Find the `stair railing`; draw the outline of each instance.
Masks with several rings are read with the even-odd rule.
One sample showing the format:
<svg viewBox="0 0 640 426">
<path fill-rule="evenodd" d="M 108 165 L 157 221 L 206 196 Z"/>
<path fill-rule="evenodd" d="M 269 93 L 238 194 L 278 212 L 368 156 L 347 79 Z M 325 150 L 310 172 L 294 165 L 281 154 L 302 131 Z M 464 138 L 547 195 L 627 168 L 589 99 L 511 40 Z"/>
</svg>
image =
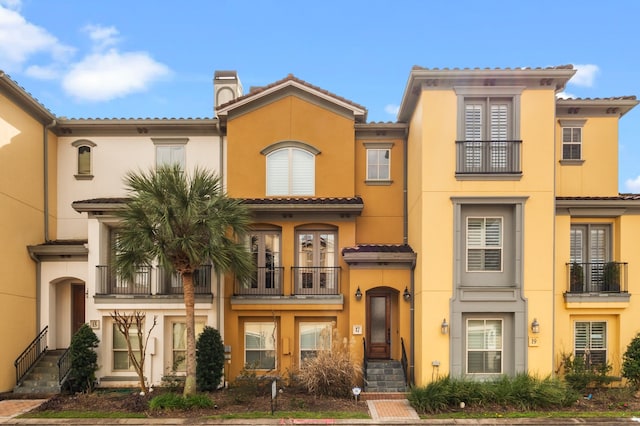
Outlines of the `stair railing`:
<svg viewBox="0 0 640 426">
<path fill-rule="evenodd" d="M 363 384 L 365 388 L 367 385 L 367 372 L 368 364 L 367 353 L 366 344 L 366 340 L 363 336 L 363 378 L 364 382 Z"/>
<path fill-rule="evenodd" d="M 412 385 L 410 384 L 408 372 L 409 374 L 408 363 L 408 359 L 407 355 L 403 338 L 401 337 L 400 342 L 401 340 L 401 351 L 402 349 L 401 364 L 403 369 L 405 380 L 405 384 L 410 387 Z"/>
<path fill-rule="evenodd" d="M 14 365 L 16 369 L 16 386 L 21 385 L 25 377 L 30 371 L 36 363 L 45 353 L 47 349 L 47 340 L 48 326 L 46 326 L 18 357 L 14 362 Z"/>
<path fill-rule="evenodd" d="M 57 362 L 58 370 L 58 382 L 61 386 L 66 379 L 71 369 L 71 365 L 70 348 L 67 348 L 64 352 L 59 358 Z"/>
</svg>

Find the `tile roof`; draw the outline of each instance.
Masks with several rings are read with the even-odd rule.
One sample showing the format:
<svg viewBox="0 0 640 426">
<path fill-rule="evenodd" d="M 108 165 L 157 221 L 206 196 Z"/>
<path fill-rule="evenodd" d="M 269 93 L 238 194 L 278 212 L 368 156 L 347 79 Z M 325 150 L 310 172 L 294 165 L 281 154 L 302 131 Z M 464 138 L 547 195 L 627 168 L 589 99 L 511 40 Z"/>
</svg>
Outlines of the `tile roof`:
<svg viewBox="0 0 640 426">
<path fill-rule="evenodd" d="M 640 200 L 640 194 L 626 193 L 622 193 L 617 196 L 593 196 L 571 197 L 556 197 L 556 200 L 561 201 L 619 201 L 623 201 L 627 200 L 634 201 Z"/>
<path fill-rule="evenodd" d="M 351 105 L 356 108 L 367 111 L 365 107 L 352 101 L 321 88 L 296 77 L 292 74 L 289 74 L 284 78 L 268 85 L 254 88 L 247 94 L 239 97 L 216 107 L 216 110 L 221 109 L 242 101 L 254 96 L 267 90 L 278 86 L 289 81 L 292 81 L 336 99 Z"/>
<path fill-rule="evenodd" d="M 320 205 L 351 204 L 358 205 L 364 203 L 361 197 L 355 196 L 357 197 L 298 197 L 296 198 L 292 197 L 270 198 L 246 198 L 241 200 L 246 204 L 251 205 L 280 205 L 284 204 L 307 205 Z"/>
<path fill-rule="evenodd" d="M 436 68 L 427 68 L 415 65 L 412 68 L 412 70 L 442 71 L 505 71 L 516 70 L 514 71 L 523 70 L 571 70 L 575 67 L 571 64 L 567 64 L 565 65 L 554 66 L 544 67 L 513 67 L 515 68 L 507 67 L 503 68 L 499 67 L 493 67 L 495 68 L 488 67 L 482 68 L 478 67 L 472 68 L 467 67 L 463 68 L 453 67 L 455 68 L 450 68 L 446 67 L 442 68 L 434 67 Z"/>
<path fill-rule="evenodd" d="M 414 253 L 413 249 L 409 245 L 405 244 L 361 244 L 351 247 L 347 247 L 343 248 L 342 253 L 410 253 Z"/>
</svg>

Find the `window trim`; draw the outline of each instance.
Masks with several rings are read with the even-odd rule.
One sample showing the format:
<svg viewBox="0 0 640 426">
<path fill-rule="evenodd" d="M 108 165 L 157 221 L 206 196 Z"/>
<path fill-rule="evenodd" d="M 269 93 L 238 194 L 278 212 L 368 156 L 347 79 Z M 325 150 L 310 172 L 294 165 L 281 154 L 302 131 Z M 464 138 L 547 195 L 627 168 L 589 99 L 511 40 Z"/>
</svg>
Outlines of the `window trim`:
<svg viewBox="0 0 640 426">
<path fill-rule="evenodd" d="M 300 288 L 322 288 L 333 289 L 338 287 L 338 276 L 330 276 L 336 279 L 330 279 L 325 284 L 326 287 L 322 287 L 322 280 L 320 274 L 320 270 L 314 268 L 335 268 L 339 265 L 338 234 L 338 229 L 334 228 L 308 228 L 303 227 L 295 229 L 295 260 L 294 265 L 297 269 L 297 275 L 294 279 L 296 292 Z M 321 264 L 323 256 L 318 244 L 314 245 L 312 252 L 312 265 L 302 264 L 302 253 L 300 241 L 300 236 L 304 234 L 313 234 L 313 241 L 320 240 L 321 234 L 329 234 L 333 236 L 333 251 L 332 253 L 333 261 L 328 264 Z M 312 280 L 311 287 L 304 287 L 304 279 L 302 269 L 306 267 L 315 269 L 311 272 Z"/>
<path fill-rule="evenodd" d="M 270 371 L 278 368 L 278 324 L 274 321 L 262 321 L 256 320 L 245 321 L 243 325 L 243 345 L 244 365 L 245 369 L 255 371 Z M 273 341 L 273 349 L 260 348 L 256 349 L 247 349 L 247 325 L 258 325 L 263 326 L 267 325 L 274 328 L 272 337 Z M 251 368 L 253 367 L 247 363 L 247 351 L 259 352 L 264 352 L 273 351 L 274 357 L 274 365 L 270 368 Z"/>
<path fill-rule="evenodd" d="M 392 162 L 391 157 L 392 153 L 392 149 L 394 146 L 394 142 L 365 142 L 363 143 L 365 150 L 365 184 L 370 185 L 389 185 L 394 182 L 391 177 L 391 168 Z M 389 158 L 388 163 L 386 168 L 388 177 L 383 179 L 379 178 L 371 177 L 369 174 L 369 150 L 384 150 L 388 151 Z"/>
<path fill-rule="evenodd" d="M 248 249 L 253 258 L 254 253 L 252 244 L 252 240 L 254 236 L 258 237 L 258 249 L 257 253 L 258 263 L 254 261 L 256 282 L 256 287 L 248 286 L 257 292 L 269 290 L 282 290 L 283 278 L 281 270 L 282 266 L 282 229 L 276 227 L 269 229 L 253 229 L 247 232 L 246 237 L 246 241 Z M 262 265 L 266 256 L 266 236 L 272 236 L 277 237 L 277 250 L 273 255 L 272 275 L 274 280 L 273 287 L 266 287 L 266 273 L 270 273 L 268 269 L 265 269 L 264 282 L 261 278 L 260 271 L 260 267 L 266 267 L 266 265 Z M 251 278 L 248 283 L 250 286 Z"/>
<path fill-rule="evenodd" d="M 465 273 L 499 273 L 504 272 L 504 216 L 467 216 L 465 226 Z M 469 222 L 474 219 L 482 219 L 483 221 L 481 240 L 486 243 L 486 230 L 487 232 L 486 223 L 487 219 L 498 219 L 500 224 L 499 235 L 499 246 L 488 246 L 484 244 L 477 246 L 471 246 L 469 239 Z M 500 266 L 498 270 L 492 270 L 484 268 L 476 270 L 469 268 L 469 254 L 470 250 L 483 250 L 483 264 L 485 264 L 484 257 L 487 250 L 499 250 L 500 256 Z"/>
<path fill-rule="evenodd" d="M 265 156 L 265 194 L 268 196 L 314 196 L 316 188 L 316 171 L 316 157 L 319 151 L 311 146 L 300 142 L 279 142 L 264 149 L 260 152 Z M 286 173 L 287 177 L 286 188 L 275 187 L 274 179 L 271 175 L 273 172 L 270 166 L 270 160 L 276 155 L 282 153 L 287 153 L 287 160 Z M 308 181 L 309 188 L 304 188 L 299 191 L 294 190 L 293 185 L 295 176 L 294 159 L 295 153 L 299 153 L 308 155 L 310 162 L 303 170 L 306 172 L 304 176 Z"/>
<path fill-rule="evenodd" d="M 332 331 L 335 324 L 335 320 L 328 320 L 324 321 L 320 320 L 310 321 L 305 320 L 300 322 L 298 326 L 298 340 L 299 344 L 298 349 L 298 358 L 299 366 L 302 366 L 304 362 L 302 355 L 303 350 L 309 352 L 313 351 L 314 352 L 331 350 L 332 345 L 333 341 Z M 303 326 L 318 326 L 324 328 L 328 330 L 328 344 L 326 344 L 324 348 L 318 346 L 316 340 L 316 347 L 308 349 L 303 349 L 302 338 L 302 330 Z M 322 333 L 322 329 L 320 332 Z"/>
<path fill-rule="evenodd" d="M 94 176 L 93 173 L 93 149 L 98 145 L 90 140 L 83 139 L 81 140 L 76 140 L 70 144 L 76 149 L 76 172 L 74 176 L 76 180 L 92 180 Z M 80 169 L 80 152 L 81 148 L 88 148 L 89 165 L 89 169 L 87 173 L 82 173 Z"/>
<path fill-rule="evenodd" d="M 125 347 L 116 349 L 115 345 L 116 341 L 116 333 L 119 335 L 123 335 L 120 331 L 116 322 L 112 320 L 111 351 L 112 362 L 111 365 L 111 370 L 114 372 L 125 372 L 136 371 L 132 363 L 128 353 L 128 349 L 126 345 L 126 339 L 125 342 Z M 128 368 L 124 369 L 116 368 L 116 353 L 125 353 L 127 357 Z M 135 353 L 136 348 L 133 348 L 133 342 L 137 342 L 137 328 L 135 324 L 133 324 L 129 330 L 130 336 L 136 337 L 136 339 L 132 340 L 132 349 Z M 141 355 L 141 348 L 137 348 L 140 357 Z M 123 340 L 127 337 L 122 336 Z"/>
<path fill-rule="evenodd" d="M 183 170 L 186 170 L 187 156 L 186 145 L 190 138 L 151 138 L 152 141 L 155 147 L 155 159 L 154 163 L 156 169 L 164 165 L 168 165 L 179 164 Z M 182 154 L 182 164 L 172 161 L 168 163 L 158 164 L 158 148 L 168 148 L 181 148 Z"/>
<path fill-rule="evenodd" d="M 465 319 L 465 374 L 477 376 L 480 375 L 486 376 L 491 375 L 501 375 L 504 371 L 505 344 L 504 340 L 505 336 L 505 322 L 504 318 L 496 317 L 471 317 Z M 500 349 L 493 348 L 471 349 L 469 347 L 469 325 L 470 321 L 483 321 L 484 323 L 483 333 L 486 335 L 487 330 L 486 325 L 487 321 L 499 321 L 500 325 Z M 500 352 L 500 372 L 469 372 L 469 352 L 481 352 L 486 353 L 490 351 L 495 352 Z M 486 339 L 482 339 L 486 342 Z"/>
<path fill-rule="evenodd" d="M 168 361 L 170 362 L 169 367 L 170 371 L 178 373 L 186 373 L 186 319 L 184 318 L 176 318 L 174 319 L 170 319 L 170 324 L 169 331 L 171 334 L 171 345 L 169 349 L 170 353 Z M 185 332 L 185 349 L 176 349 L 174 337 L 175 339 L 174 327 L 178 324 L 185 324 L 184 334 Z M 204 319 L 201 321 L 195 320 L 195 335 L 196 341 L 206 325 Z M 185 358 L 180 364 L 184 364 L 184 368 L 178 368 L 179 363 L 176 363 L 176 352 L 182 352 L 185 354 Z M 198 330 L 199 326 L 201 330 Z"/>
<path fill-rule="evenodd" d="M 602 341 L 604 348 L 596 348 L 596 350 L 600 352 L 604 352 L 604 363 L 607 363 L 609 351 L 608 352 L 609 325 L 608 321 L 604 320 L 575 320 L 573 327 L 573 342 L 574 356 L 577 356 L 578 351 L 580 350 L 584 352 L 590 352 L 595 349 L 591 347 L 593 334 L 592 327 L 594 323 L 603 324 L 604 335 L 605 335 Z M 577 332 L 578 324 L 588 324 L 588 347 L 582 348 L 577 348 Z"/>
</svg>

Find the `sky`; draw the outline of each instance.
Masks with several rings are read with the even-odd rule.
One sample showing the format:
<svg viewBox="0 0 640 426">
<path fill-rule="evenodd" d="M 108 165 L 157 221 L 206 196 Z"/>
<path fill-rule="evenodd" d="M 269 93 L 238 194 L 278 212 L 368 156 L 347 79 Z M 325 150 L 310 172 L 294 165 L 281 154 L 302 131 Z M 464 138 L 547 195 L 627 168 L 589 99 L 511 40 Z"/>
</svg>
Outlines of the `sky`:
<svg viewBox="0 0 640 426">
<path fill-rule="evenodd" d="M 290 74 L 368 108 L 368 122 L 394 121 L 412 66 L 431 68 L 499 68 L 542 67 L 572 64 L 579 70 L 566 87 L 564 97 L 595 98 L 640 95 L 640 0 L 508 0 L 350 0 L 181 0 L 0 0 L 0 68 L 55 115 L 70 118 L 114 118 L 213 117 L 213 75 L 216 70 L 236 70 L 246 92 L 251 86 L 265 86 Z M 640 193 L 640 105 L 621 118 L 619 133 L 619 191 Z"/>
</svg>

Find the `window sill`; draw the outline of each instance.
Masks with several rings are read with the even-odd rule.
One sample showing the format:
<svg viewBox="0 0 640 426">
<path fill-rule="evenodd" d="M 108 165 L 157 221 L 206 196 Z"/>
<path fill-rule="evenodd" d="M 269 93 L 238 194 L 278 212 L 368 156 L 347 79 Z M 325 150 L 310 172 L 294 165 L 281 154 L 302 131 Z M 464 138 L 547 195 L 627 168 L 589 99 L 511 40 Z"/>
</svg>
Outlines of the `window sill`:
<svg viewBox="0 0 640 426">
<path fill-rule="evenodd" d="M 393 184 L 393 180 L 365 180 L 365 184 L 367 185 L 374 186 L 387 186 Z"/>
<path fill-rule="evenodd" d="M 478 181 L 514 181 L 521 180 L 522 176 L 521 172 L 517 173 L 501 173 L 497 174 L 487 173 L 466 173 L 462 174 L 457 172 L 455 176 L 457 180 L 464 181 L 469 181 L 473 180 Z"/>
<path fill-rule="evenodd" d="M 74 176 L 76 180 L 92 180 L 94 176 L 91 174 L 76 174 Z"/>
<path fill-rule="evenodd" d="M 559 161 L 561 165 L 575 166 L 579 166 L 583 164 L 586 161 L 582 159 L 562 159 Z"/>
</svg>

